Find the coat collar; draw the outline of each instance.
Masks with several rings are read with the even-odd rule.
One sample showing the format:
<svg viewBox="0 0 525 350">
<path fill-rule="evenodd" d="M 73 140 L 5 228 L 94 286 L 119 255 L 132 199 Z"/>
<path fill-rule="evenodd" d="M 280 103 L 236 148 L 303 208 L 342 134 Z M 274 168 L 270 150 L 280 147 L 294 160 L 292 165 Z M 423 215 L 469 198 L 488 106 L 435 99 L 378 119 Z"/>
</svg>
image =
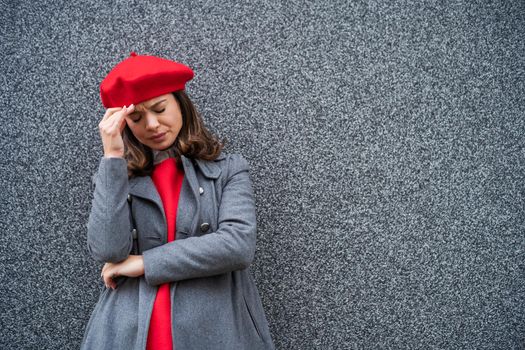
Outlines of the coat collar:
<svg viewBox="0 0 525 350">
<path fill-rule="evenodd" d="M 181 200 L 185 201 L 189 200 L 194 201 L 192 204 L 196 206 L 198 212 L 200 203 L 199 198 L 199 185 L 196 173 L 197 168 L 206 178 L 217 179 L 220 175 L 222 170 L 217 161 L 225 158 L 224 152 L 222 152 L 215 160 L 209 161 L 198 159 L 189 158 L 183 155 L 181 157 L 186 181 L 183 181 L 183 186 L 189 185 L 190 189 L 189 193 L 192 193 L 191 198 L 182 198 Z M 134 177 L 129 180 L 129 190 L 130 194 L 149 200 L 155 203 L 165 216 L 164 210 L 161 198 L 151 177 L 152 176 L 137 176 L 139 177 Z M 191 226 L 195 226 L 197 221 L 199 216 L 195 216 Z M 188 193 L 188 191 L 181 191 L 181 193 Z"/>
<path fill-rule="evenodd" d="M 195 159 L 195 161 L 203 175 L 209 178 L 216 179 L 220 176 L 221 172 L 221 168 L 216 162 L 216 161 L 221 160 L 225 158 L 225 155 L 222 151 L 221 153 L 216 159 L 212 161 L 208 161 L 200 159 Z"/>
<path fill-rule="evenodd" d="M 185 174 L 197 194 L 198 192 L 198 183 L 196 177 L 196 169 L 195 165 L 197 165 L 199 170 L 206 178 L 217 179 L 220 175 L 222 171 L 220 165 L 216 163 L 219 160 L 225 159 L 226 155 L 222 151 L 219 156 L 215 160 L 209 161 L 206 160 L 189 158 L 181 154 L 181 158 Z M 134 177 L 129 180 L 130 188 L 130 193 L 147 199 L 160 201 L 160 197 L 156 191 L 152 191 L 154 184 L 150 176 L 141 176 L 137 177 Z"/>
</svg>

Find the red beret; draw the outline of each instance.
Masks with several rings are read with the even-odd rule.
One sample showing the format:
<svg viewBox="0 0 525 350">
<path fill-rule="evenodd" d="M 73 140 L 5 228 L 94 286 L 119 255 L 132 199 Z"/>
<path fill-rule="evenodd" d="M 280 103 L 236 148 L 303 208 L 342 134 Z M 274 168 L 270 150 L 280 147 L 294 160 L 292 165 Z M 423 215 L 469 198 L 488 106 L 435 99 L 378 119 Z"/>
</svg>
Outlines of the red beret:
<svg viewBox="0 0 525 350">
<path fill-rule="evenodd" d="M 192 69 L 185 65 L 177 62 L 155 56 L 143 55 L 138 55 L 134 52 L 131 52 L 130 56 L 118 64 L 109 72 L 100 85 L 100 97 L 105 108 L 120 107 L 125 105 L 136 104 L 155 97 L 175 91 L 185 89 L 185 83 L 194 77 L 194 73 Z"/>
</svg>

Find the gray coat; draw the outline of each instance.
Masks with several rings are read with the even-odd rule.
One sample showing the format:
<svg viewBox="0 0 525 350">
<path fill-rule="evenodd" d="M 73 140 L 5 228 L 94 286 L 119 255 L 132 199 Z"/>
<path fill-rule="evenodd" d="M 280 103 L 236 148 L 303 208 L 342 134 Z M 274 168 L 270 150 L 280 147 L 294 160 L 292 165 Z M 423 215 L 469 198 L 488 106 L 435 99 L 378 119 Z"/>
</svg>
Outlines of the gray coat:
<svg viewBox="0 0 525 350">
<path fill-rule="evenodd" d="M 137 278 L 122 276 L 116 278 L 117 289 L 104 288 L 86 326 L 80 349 L 145 350 L 150 318 L 158 286 L 163 283 L 170 283 L 172 329 L 174 348 L 178 350 L 240 350 L 275 349 L 258 291 L 249 268 L 254 257 L 256 244 L 256 217 L 254 197 L 248 162 L 239 154 L 223 152 L 216 160 L 210 161 L 181 157 L 185 172 L 176 219 L 176 240 L 167 243 L 167 226 L 162 201 L 150 176 L 128 178 L 126 159 L 101 157 L 98 170 L 93 176 L 94 194 L 87 227 L 87 250 L 97 262 L 120 262 L 131 253 L 133 243 L 128 203 L 130 199 L 138 233 L 139 248 L 144 260 L 144 275 Z"/>
</svg>

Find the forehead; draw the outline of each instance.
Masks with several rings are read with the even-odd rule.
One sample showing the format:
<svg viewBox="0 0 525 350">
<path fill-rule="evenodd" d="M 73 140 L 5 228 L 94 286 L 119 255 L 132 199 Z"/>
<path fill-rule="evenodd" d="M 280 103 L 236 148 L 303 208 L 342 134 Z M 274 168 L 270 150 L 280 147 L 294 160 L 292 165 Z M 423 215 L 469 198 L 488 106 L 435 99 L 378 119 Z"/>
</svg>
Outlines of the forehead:
<svg viewBox="0 0 525 350">
<path fill-rule="evenodd" d="M 169 96 L 167 95 L 161 95 L 140 103 L 135 106 L 135 111 L 143 111 L 147 109 L 149 109 L 153 106 L 163 101 L 165 102 L 169 102 Z"/>
</svg>

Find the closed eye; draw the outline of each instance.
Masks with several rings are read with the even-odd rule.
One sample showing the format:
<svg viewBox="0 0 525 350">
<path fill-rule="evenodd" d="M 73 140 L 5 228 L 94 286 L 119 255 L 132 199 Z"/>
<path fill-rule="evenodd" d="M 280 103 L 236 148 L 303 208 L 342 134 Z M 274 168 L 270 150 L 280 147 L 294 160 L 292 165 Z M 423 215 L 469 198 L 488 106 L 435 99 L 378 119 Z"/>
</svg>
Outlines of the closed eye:
<svg viewBox="0 0 525 350">
<path fill-rule="evenodd" d="M 137 123 L 141 118 L 140 114 L 139 117 L 136 119 L 132 119 L 133 122 Z M 165 110 L 165 108 L 161 109 L 163 110 L 155 111 L 157 113 L 163 113 Z"/>
</svg>

